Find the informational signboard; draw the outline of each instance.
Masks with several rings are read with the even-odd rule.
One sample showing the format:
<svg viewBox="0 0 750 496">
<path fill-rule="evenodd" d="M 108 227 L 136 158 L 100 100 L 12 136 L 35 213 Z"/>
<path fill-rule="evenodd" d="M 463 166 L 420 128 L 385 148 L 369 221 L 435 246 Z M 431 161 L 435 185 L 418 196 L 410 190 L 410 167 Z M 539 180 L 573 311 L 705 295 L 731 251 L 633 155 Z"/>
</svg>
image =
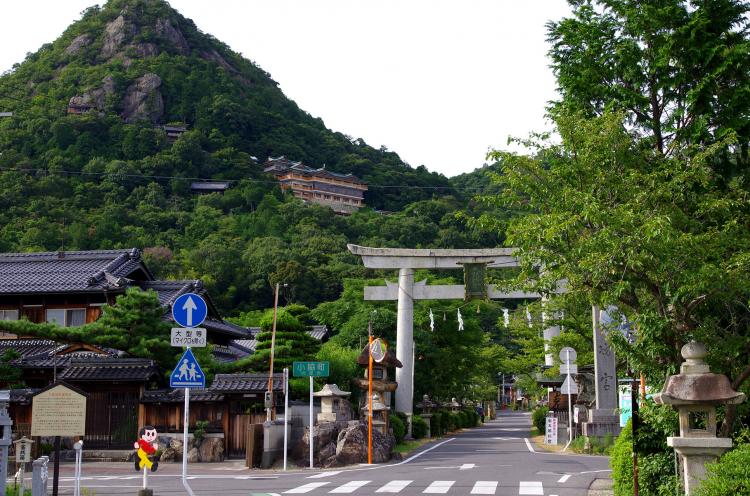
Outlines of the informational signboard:
<svg viewBox="0 0 750 496">
<path fill-rule="evenodd" d="M 207 306 L 205 300 L 200 296 L 194 293 L 187 293 L 178 297 L 174 302 L 172 306 L 172 315 L 175 322 L 181 326 L 186 327 L 196 327 L 201 325 L 207 316 Z"/>
<path fill-rule="evenodd" d="M 323 361 L 321 362 L 293 362 L 293 377 L 329 377 L 329 361 Z"/>
<path fill-rule="evenodd" d="M 555 416 L 547 416 L 546 419 L 545 439 L 544 442 L 546 444 L 557 444 L 558 420 Z"/>
<path fill-rule="evenodd" d="M 176 347 L 206 347 L 206 328 L 188 328 L 178 327 L 171 329 L 171 346 Z"/>
<path fill-rule="evenodd" d="M 190 348 L 188 348 L 179 360 L 175 368 L 170 375 L 170 387 L 175 388 L 205 388 L 205 376 Z"/>
<path fill-rule="evenodd" d="M 32 417 L 31 436 L 50 437 L 55 436 L 72 437 L 85 435 L 86 413 L 86 396 L 63 384 L 55 384 L 37 393 L 32 400 Z"/>
</svg>

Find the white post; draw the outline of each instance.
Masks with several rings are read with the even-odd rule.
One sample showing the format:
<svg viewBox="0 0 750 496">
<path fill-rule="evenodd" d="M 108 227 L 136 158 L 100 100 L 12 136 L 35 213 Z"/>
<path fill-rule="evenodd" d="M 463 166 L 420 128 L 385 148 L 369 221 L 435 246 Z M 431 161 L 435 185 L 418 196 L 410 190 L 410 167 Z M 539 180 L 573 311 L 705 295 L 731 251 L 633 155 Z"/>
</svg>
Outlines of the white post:
<svg viewBox="0 0 750 496">
<path fill-rule="evenodd" d="M 74 444 L 74 448 L 76 456 L 75 473 L 74 496 L 80 496 L 80 481 L 82 473 L 82 451 L 83 441 L 79 440 Z"/>
<path fill-rule="evenodd" d="M 287 470 L 287 466 L 288 426 L 288 368 L 283 368 L 284 386 L 284 443 L 283 466 L 283 470 L 286 471 Z"/>
<path fill-rule="evenodd" d="M 309 429 L 309 468 L 312 469 L 314 465 L 313 460 L 313 454 L 314 450 L 313 443 L 314 435 L 313 412 L 313 378 L 311 375 L 309 378 L 309 420 L 310 424 Z"/>
<path fill-rule="evenodd" d="M 572 387 L 568 387 L 568 402 L 569 424 L 569 439 L 568 444 L 572 443 L 573 435 L 573 430 L 572 407 L 572 395 L 571 393 Z M 566 352 L 566 363 L 568 374 L 567 372 L 568 381 L 572 383 L 572 377 L 570 373 L 570 368 L 571 364 L 570 357 L 570 351 L 569 348 Z"/>
<path fill-rule="evenodd" d="M 143 471 L 143 483 L 142 485 L 144 490 L 148 489 L 147 488 L 147 468 L 148 467 L 144 466 Z"/>
<path fill-rule="evenodd" d="M 414 364 L 413 359 L 413 306 L 414 270 L 409 268 L 400 268 L 399 272 L 397 314 L 396 356 L 404 367 L 396 369 L 396 381 L 399 386 L 396 391 L 396 410 L 405 413 L 409 419 L 413 412 L 412 406 L 413 400 L 412 396 L 413 386 L 412 381 Z"/>
<path fill-rule="evenodd" d="M 187 469 L 188 447 L 188 435 L 189 413 L 189 403 L 190 389 L 185 387 L 184 396 L 184 412 L 183 419 L 184 423 L 183 436 L 183 449 L 182 472 L 182 484 L 190 496 L 195 496 L 187 481 Z"/>
</svg>

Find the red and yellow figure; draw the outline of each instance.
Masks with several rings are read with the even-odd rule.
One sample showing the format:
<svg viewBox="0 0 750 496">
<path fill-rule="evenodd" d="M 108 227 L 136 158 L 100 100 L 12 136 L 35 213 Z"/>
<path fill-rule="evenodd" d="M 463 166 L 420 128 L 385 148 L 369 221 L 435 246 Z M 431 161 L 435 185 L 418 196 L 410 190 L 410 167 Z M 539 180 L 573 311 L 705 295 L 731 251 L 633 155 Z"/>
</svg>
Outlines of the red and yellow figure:
<svg viewBox="0 0 750 496">
<path fill-rule="evenodd" d="M 139 433 L 140 439 L 134 443 L 134 448 L 138 450 L 134 462 L 135 470 L 139 471 L 144 469 L 144 467 L 150 469 L 153 473 L 158 469 L 158 461 L 152 461 L 150 457 L 155 454 L 159 444 L 156 441 L 158 437 L 156 429 L 152 426 L 144 426 Z"/>
</svg>

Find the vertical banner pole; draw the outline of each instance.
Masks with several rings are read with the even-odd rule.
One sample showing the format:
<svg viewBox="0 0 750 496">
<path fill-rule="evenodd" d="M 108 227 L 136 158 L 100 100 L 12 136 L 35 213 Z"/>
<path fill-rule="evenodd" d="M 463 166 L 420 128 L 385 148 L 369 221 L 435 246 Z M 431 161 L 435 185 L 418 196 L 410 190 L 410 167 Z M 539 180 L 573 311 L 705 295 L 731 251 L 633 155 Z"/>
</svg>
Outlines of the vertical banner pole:
<svg viewBox="0 0 750 496">
<path fill-rule="evenodd" d="M 287 463 L 288 431 L 288 387 L 289 369 L 285 367 L 283 371 L 284 383 L 284 443 L 283 466 L 283 470 L 286 471 L 287 469 Z"/>
<path fill-rule="evenodd" d="M 311 375 L 309 378 L 309 399 L 310 403 L 309 408 L 309 420 L 310 424 L 309 435 L 309 468 L 312 469 L 314 465 L 313 461 L 314 445 L 314 435 L 313 412 L 313 378 Z"/>
<path fill-rule="evenodd" d="M 372 464 L 372 439 L 373 417 L 373 402 L 372 398 L 373 392 L 373 369 L 372 346 L 373 337 L 372 336 L 372 324 L 370 320 L 368 324 L 368 354 L 369 358 L 368 363 L 368 464 Z"/>
</svg>

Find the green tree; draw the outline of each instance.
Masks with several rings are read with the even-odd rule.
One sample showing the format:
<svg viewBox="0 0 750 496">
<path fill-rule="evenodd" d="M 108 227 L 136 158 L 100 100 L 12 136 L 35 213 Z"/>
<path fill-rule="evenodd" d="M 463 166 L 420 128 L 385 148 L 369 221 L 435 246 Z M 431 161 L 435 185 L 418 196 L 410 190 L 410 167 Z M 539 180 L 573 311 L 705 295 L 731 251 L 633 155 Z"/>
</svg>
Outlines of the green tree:
<svg viewBox="0 0 750 496">
<path fill-rule="evenodd" d="M 274 354 L 274 372 L 281 372 L 283 368 L 287 367 L 291 368 L 294 361 L 304 361 L 313 359 L 320 346 L 319 342 L 306 333 L 304 327 L 297 318 L 283 308 L 279 308 L 277 314 Z M 273 311 L 269 310 L 260 322 L 261 331 L 256 338 L 258 342 L 255 353 L 249 357 L 248 363 L 254 370 L 269 371 L 272 340 L 273 320 Z"/>
<path fill-rule="evenodd" d="M 557 145 L 540 144 L 535 157 L 496 152 L 492 155 L 503 160 L 503 174 L 497 177 L 505 189 L 503 195 L 488 200 L 526 209 L 526 214 L 510 221 L 506 232 L 509 244 L 518 247 L 522 269 L 517 282 L 534 280 L 536 289 L 549 292 L 558 280 L 567 279 L 569 294 L 582 296 L 593 304 L 616 304 L 637 327 L 636 341 L 631 347 L 618 332 L 609 334 L 618 351 L 657 386 L 681 363 L 680 346 L 693 339 L 709 344 L 712 369 L 728 375 L 739 388 L 750 375 L 750 344 L 748 331 L 750 290 L 746 283 L 750 266 L 750 240 L 746 228 L 750 219 L 750 205 L 744 183 L 732 180 L 726 189 L 711 164 L 716 153 L 730 144 L 724 141 L 688 157 L 668 157 L 643 148 L 624 126 L 622 113 L 607 113 L 592 119 L 563 115 L 557 116 L 557 127 L 563 142 Z M 734 420 L 730 409 L 727 425 Z"/>
<path fill-rule="evenodd" d="M 549 53 L 562 97 L 552 108 L 555 115 L 563 111 L 583 111 L 589 116 L 601 115 L 608 110 L 622 110 L 628 124 L 649 142 L 653 148 L 666 155 L 679 155 L 685 146 L 718 142 L 733 131 L 738 137 L 736 145 L 742 151 L 733 158 L 746 167 L 750 134 L 750 101 L 742 96 L 750 90 L 750 75 L 744 68 L 750 64 L 747 3 L 741 0 L 690 1 L 682 0 L 570 0 L 572 16 L 548 25 L 548 40 L 553 45 Z"/>
</svg>

